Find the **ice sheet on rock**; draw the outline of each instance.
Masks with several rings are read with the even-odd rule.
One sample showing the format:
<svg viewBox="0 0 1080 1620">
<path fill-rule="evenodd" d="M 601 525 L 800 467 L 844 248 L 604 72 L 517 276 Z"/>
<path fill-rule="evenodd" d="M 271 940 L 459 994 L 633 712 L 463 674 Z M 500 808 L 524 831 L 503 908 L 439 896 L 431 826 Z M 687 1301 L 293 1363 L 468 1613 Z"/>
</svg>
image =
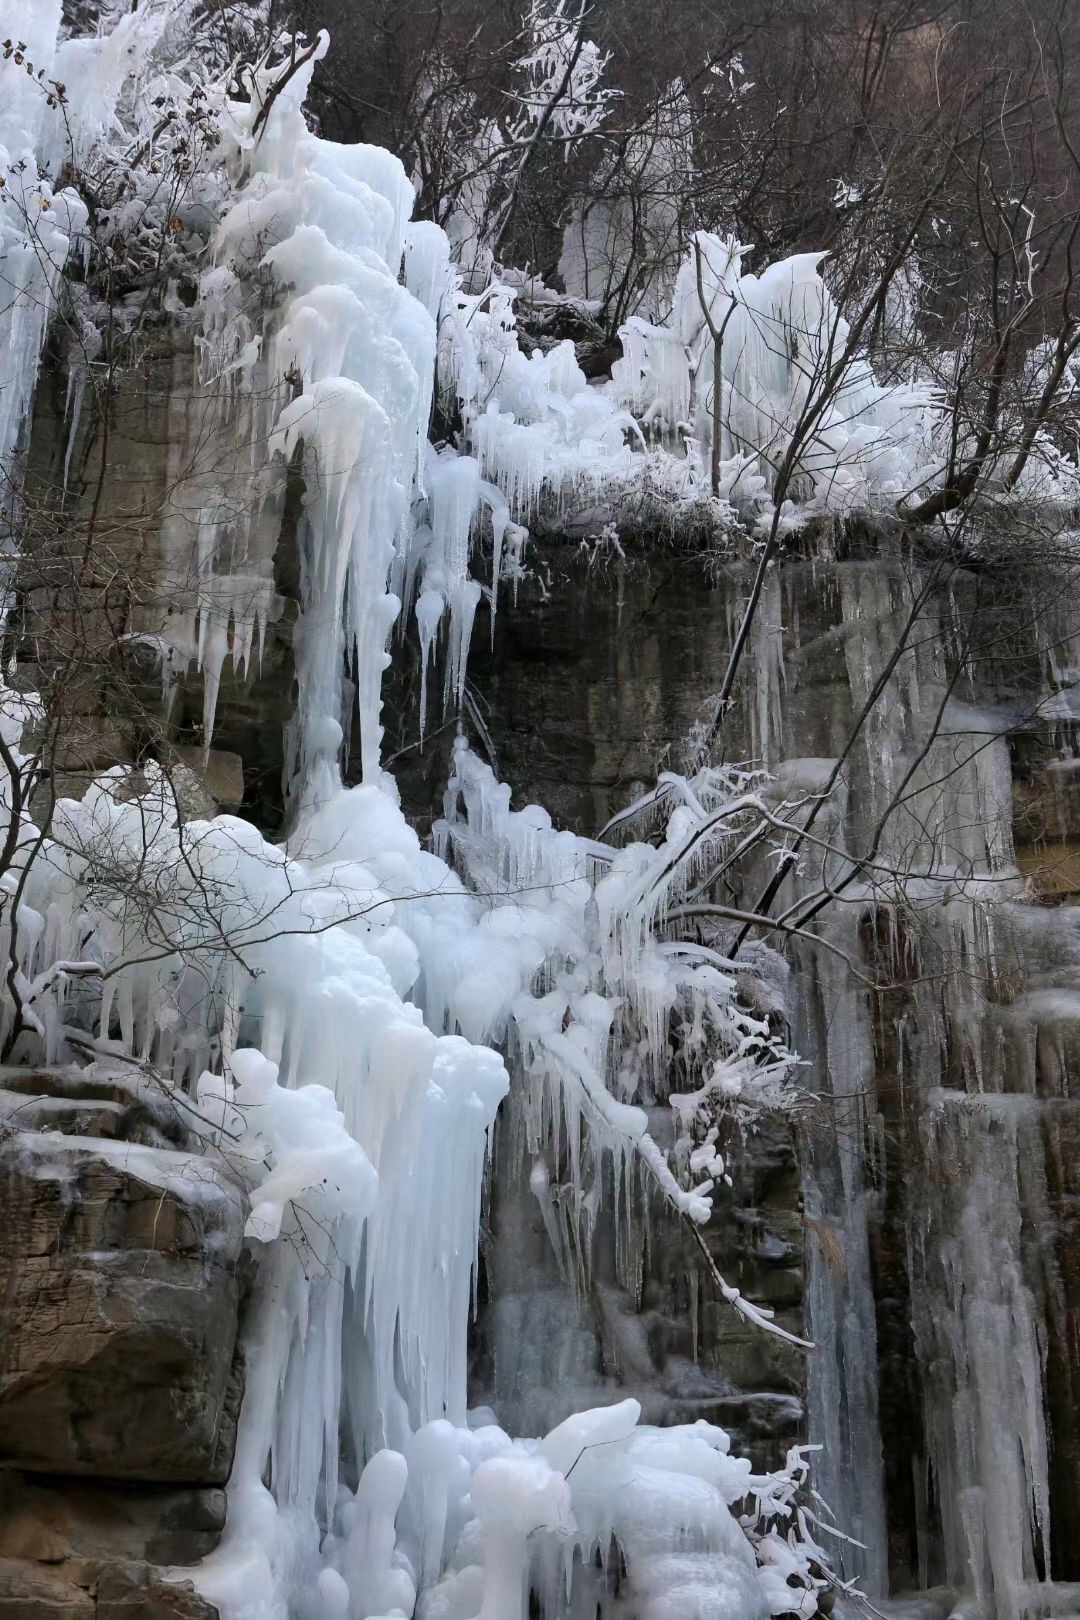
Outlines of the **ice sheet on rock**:
<svg viewBox="0 0 1080 1620">
<path fill-rule="evenodd" d="M 47 1130 L 39 1134 L 19 1130 L 16 1118 L 17 1152 L 32 1168 L 32 1175 L 41 1180 L 71 1181 L 81 1160 L 98 1160 L 181 1204 L 219 1205 L 226 1201 L 238 1206 L 243 1196 L 239 1185 L 200 1152 L 179 1152 L 172 1146 L 162 1149 L 110 1138 L 65 1134 L 57 1130 Z"/>
<path fill-rule="evenodd" d="M 942 1092 L 933 1097 L 923 1125 L 928 1171 L 925 1228 L 914 1244 L 912 1303 L 916 1350 L 924 1364 L 940 1364 L 943 1375 L 926 1386 L 926 1429 L 943 1517 L 948 1580 L 973 1587 L 977 1603 L 992 1614 L 1024 1613 L 1027 1588 L 1050 1563 L 1050 1490 L 1044 1405 L 1045 1358 L 1043 1312 L 1025 1276 L 1039 1273 L 1022 1265 L 1027 1224 L 1035 1210 L 1036 1227 L 1049 1220 L 1042 1171 L 1041 1125 L 1027 1097 L 970 1097 Z M 1052 1274 L 1046 1286 L 1061 1290 Z"/>
</svg>

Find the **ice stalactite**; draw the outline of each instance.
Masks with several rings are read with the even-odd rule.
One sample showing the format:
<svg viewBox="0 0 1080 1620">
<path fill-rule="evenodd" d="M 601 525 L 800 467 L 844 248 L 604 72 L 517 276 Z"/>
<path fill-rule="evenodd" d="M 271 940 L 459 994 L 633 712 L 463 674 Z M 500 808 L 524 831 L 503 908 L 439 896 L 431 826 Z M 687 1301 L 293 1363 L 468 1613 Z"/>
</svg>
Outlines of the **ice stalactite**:
<svg viewBox="0 0 1080 1620">
<path fill-rule="evenodd" d="M 839 1271 L 818 1243 L 809 1245 L 805 1302 L 807 1330 L 820 1350 L 807 1363 L 807 1400 L 810 1435 L 820 1447 L 817 1486 L 849 1540 L 832 1549 L 838 1567 L 873 1596 L 888 1592 L 884 1474 L 879 1421 L 878 1357 L 869 1232 L 873 1211 L 874 1084 L 872 1034 L 868 1015 L 841 962 L 812 948 L 799 958 L 796 1039 L 815 1058 L 814 1079 L 835 1101 L 828 1104 L 828 1128 L 812 1134 L 804 1149 L 802 1166 L 806 1214 L 829 1229 L 844 1263 Z M 840 919 L 850 926 L 829 929 L 830 940 L 850 952 L 859 950 L 854 919 Z"/>
<path fill-rule="evenodd" d="M 805 1464 L 766 1478 L 728 1456 L 724 1433 L 706 1424 L 659 1432 L 639 1425 L 636 1402 L 577 1417 L 542 1441 L 511 1439 L 485 1415 L 465 1411 L 465 1351 L 487 1131 L 507 1084 L 501 1059 L 490 1048 L 438 1030 L 457 1027 L 477 1041 L 512 1036 L 529 1057 L 533 1096 L 576 1158 L 581 1213 L 589 1202 L 585 1131 L 628 1172 L 633 1155 L 694 1220 L 708 1215 L 708 1180 L 683 1193 L 648 1136 L 630 1088 L 659 1082 L 648 1043 L 676 998 L 684 998 L 692 1029 L 685 1074 L 701 1083 L 671 1100 L 688 1122 L 711 1087 L 753 1110 L 758 1089 L 781 1086 L 790 1060 L 761 1061 L 767 1031 L 739 1009 L 715 951 L 684 961 L 649 942 L 649 921 L 689 884 L 711 783 L 669 783 L 674 808 L 666 841 L 616 852 L 553 830 L 541 811 L 514 812 L 488 769 L 459 748 L 447 834 L 483 897 L 472 896 L 436 856 L 425 854 L 382 786 L 330 787 L 331 757 L 285 852 L 266 845 L 248 825 L 228 817 L 184 828 L 183 860 L 166 793 L 150 844 L 153 873 L 136 836 L 149 806 L 116 802 L 110 780 L 62 811 L 63 848 L 126 850 L 161 880 L 158 927 L 178 943 L 175 963 L 146 962 L 138 931 L 146 913 L 121 899 L 105 915 L 87 910 L 78 861 L 58 853 L 34 898 L 47 918 L 47 953 L 78 937 L 109 971 L 97 1048 L 115 1026 L 126 1048 L 194 1080 L 194 1096 L 228 1163 L 252 1180 L 249 1236 L 264 1247 L 246 1345 L 247 1381 L 225 1539 L 199 1572 L 200 1585 L 228 1617 L 410 1613 L 450 1620 L 522 1612 L 530 1588 L 553 1618 L 588 1603 L 640 1616 L 813 1612 L 812 1537 L 794 1502 Z M 600 989 L 631 997 L 642 1071 L 612 1078 L 612 1011 Z M 73 1036 L 70 999 L 59 985 L 44 1001 L 58 1050 Z M 621 1598 L 612 1571 L 589 1573 L 615 1539 L 626 1571 Z M 212 984 L 219 1020 L 199 1025 L 192 1014 Z M 760 1503 L 741 1523 L 729 1506 L 750 1491 Z M 717 1173 L 713 1151 L 693 1156 L 696 1175 Z M 614 870 L 594 885 L 590 864 L 610 860 Z"/>
<path fill-rule="evenodd" d="M 628 826 L 641 816 L 666 830 L 655 846 L 635 841 L 618 850 L 555 830 L 539 806 L 512 812 L 507 789 L 459 742 L 439 838 L 486 907 L 477 938 L 504 940 L 506 965 L 498 983 L 477 974 L 477 1007 L 500 1008 L 518 1076 L 528 1149 L 564 1160 L 571 1198 L 564 1232 L 548 1203 L 545 1167 L 535 1160 L 533 1189 L 567 1271 L 588 1282 L 592 1240 L 605 1172 L 612 1176 L 618 1278 L 634 1293 L 641 1285 L 641 1254 L 634 1235 L 635 1213 L 652 1193 L 693 1224 L 709 1220 L 716 1181 L 726 1177 L 712 1122 L 721 1111 L 746 1123 L 792 1103 L 792 1055 L 738 999 L 733 963 L 715 943 L 671 936 L 673 924 L 707 872 L 745 841 L 763 803 L 741 771 L 706 769 L 690 780 L 666 772 L 656 793 L 626 813 Z M 649 1130 L 646 1106 L 666 1101 L 672 1109 L 678 1177 Z M 722 1296 L 738 1314 L 782 1338 L 794 1338 L 771 1315 L 717 1277 Z"/>
<path fill-rule="evenodd" d="M 55 97 L 47 81 L 53 72 L 61 14 L 60 0 L 15 0 L 4 21 L 10 37 L 23 46 L 0 64 L 3 104 L 0 114 L 0 175 L 4 182 L 0 202 L 0 257 L 3 263 L 4 308 L 0 323 L 0 464 L 6 484 L 12 471 L 11 459 L 33 396 L 39 360 L 62 272 L 73 242 L 88 220 L 86 205 L 72 188 L 55 188 L 39 171 L 42 143 L 54 119 Z"/>
<path fill-rule="evenodd" d="M 342 727 L 347 718 L 342 678 L 347 645 L 360 718 L 362 768 L 369 778 L 379 771 L 380 693 L 388 636 L 401 604 L 387 589 L 392 563 L 411 538 L 410 518 L 430 406 L 436 339 L 433 318 L 398 281 L 412 194 L 401 165 L 381 149 L 341 146 L 311 137 L 299 113 L 310 73 L 301 72 L 284 89 L 266 126 L 255 136 L 244 127 L 245 109 L 234 108 L 242 188 L 219 233 L 218 254 L 227 278 L 268 271 L 284 297 L 269 319 L 260 368 L 245 379 L 249 392 L 265 391 L 269 454 L 288 462 L 301 451 L 308 490 L 300 538 L 304 614 L 296 649 L 300 696 L 296 727 L 299 779 L 307 780 L 328 722 Z M 228 335 L 230 325 L 220 297 L 233 286 L 218 270 L 204 286 L 210 330 Z"/>
</svg>

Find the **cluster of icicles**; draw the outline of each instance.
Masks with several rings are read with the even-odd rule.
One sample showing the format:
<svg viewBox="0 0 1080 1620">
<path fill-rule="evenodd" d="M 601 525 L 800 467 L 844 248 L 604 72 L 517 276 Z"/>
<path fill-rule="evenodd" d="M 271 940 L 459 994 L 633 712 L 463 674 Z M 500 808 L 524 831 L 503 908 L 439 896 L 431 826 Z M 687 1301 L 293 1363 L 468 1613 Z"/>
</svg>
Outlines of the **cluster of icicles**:
<svg viewBox="0 0 1080 1620">
<path fill-rule="evenodd" d="M 18 913 L 23 1002 L 48 1060 L 86 1051 L 149 1058 L 198 1112 L 213 1149 L 252 1188 L 248 1235 L 261 1253 L 245 1344 L 246 1384 L 223 1541 L 194 1574 L 225 1620 L 523 1620 L 533 1592 L 545 1617 L 632 1616 L 640 1620 L 753 1620 L 817 1610 L 812 1523 L 797 1499 L 806 1464 L 797 1450 L 779 1473 L 757 1477 L 709 1423 L 659 1431 L 640 1425 L 635 1401 L 574 1416 L 543 1439 L 510 1438 L 488 1412 L 466 1410 L 466 1352 L 487 1138 L 509 1080 L 493 1044 L 513 1040 L 575 1143 L 584 1118 L 617 1155 L 642 1154 L 692 1219 L 708 1217 L 708 1182 L 684 1193 L 649 1140 L 628 1073 L 620 1097 L 606 1089 L 612 1007 L 595 989 L 605 971 L 625 992 L 645 961 L 637 1012 L 659 1054 L 672 1005 L 686 997 L 700 1040 L 718 1055 L 705 1086 L 750 1084 L 767 1031 L 740 1012 L 723 964 L 645 950 L 651 881 L 642 861 L 670 859 L 673 846 L 622 851 L 603 894 L 590 867 L 598 852 L 531 811 L 515 819 L 491 773 L 459 749 L 446 835 L 475 877 L 487 862 L 497 892 L 481 899 L 409 829 L 379 758 L 380 688 L 391 626 L 413 596 L 426 649 L 448 608 L 451 684 L 459 686 L 478 589 L 467 570 L 480 505 L 494 531 L 492 596 L 514 524 L 585 436 L 616 463 L 624 455 L 622 415 L 579 384 L 565 355 L 521 358 L 495 298 L 465 314 L 455 297 L 444 240 L 430 227 L 410 227 L 411 186 L 389 153 L 312 138 L 300 113 L 312 63 L 284 87 L 256 136 L 253 106 L 234 107 L 236 201 L 219 228 L 217 262 L 204 279 L 204 362 L 216 427 L 241 446 L 235 466 L 202 463 L 191 476 L 202 506 L 194 552 L 199 597 L 180 652 L 202 657 L 211 695 L 227 654 L 248 658 L 262 633 L 279 468 L 302 455 L 307 495 L 301 528 L 303 619 L 298 636 L 297 796 L 284 848 L 233 816 L 179 826 L 168 782 L 149 773 L 137 799 L 121 768 L 57 810 L 57 840 L 33 866 Z M 437 364 L 459 392 L 478 456 L 432 455 L 425 441 Z M 339 769 L 347 648 L 361 716 L 363 785 L 345 790 Z M 254 313 L 253 271 L 270 272 L 281 296 L 265 321 Z M 475 411 L 490 364 L 483 346 L 501 346 L 502 393 Z M 5 704 L 5 740 L 18 749 L 26 710 Z M 712 1146 L 697 1164 L 724 1173 Z"/>
<path fill-rule="evenodd" d="M 1 505 L 8 506 L 12 492 L 7 486 L 7 457 L 15 444 L 32 396 L 39 358 L 58 282 L 73 242 L 87 224 L 87 206 L 72 188 L 54 188 L 39 172 L 46 94 L 25 68 L 24 62 L 53 64 L 60 8 L 30 0 L 16 0 L 6 11 L 4 28 L 25 47 L 23 64 L 10 60 L 3 68 L 4 105 L 0 113 L 0 249 L 4 289 L 0 315 L 0 460 L 5 476 Z"/>
<path fill-rule="evenodd" d="M 587 383 L 570 342 L 526 356 L 519 347 L 513 290 L 495 281 L 480 295 L 464 292 L 442 229 L 409 219 L 414 192 L 399 161 L 381 149 L 330 143 L 285 144 L 286 116 L 270 119 L 254 143 L 244 136 L 245 109 L 231 108 L 240 194 L 218 228 L 215 266 L 202 277 L 202 375 L 217 418 L 188 480 L 191 492 L 166 524 L 173 601 L 188 604 L 169 629 L 170 641 L 204 672 L 204 741 L 210 747 L 221 671 L 230 652 L 238 670 L 261 648 L 273 600 L 272 571 L 287 466 L 300 445 L 310 493 L 303 583 L 304 619 L 296 645 L 301 702 L 294 735 L 296 778 L 304 781 L 326 717 L 348 724 L 354 702 L 360 715 L 361 764 L 367 776 L 378 770 L 380 688 L 391 630 L 415 620 L 421 652 L 420 726 L 427 725 L 427 674 L 445 633 L 443 701 L 461 707 L 475 615 L 486 594 L 493 635 L 501 585 L 520 578 L 528 523 L 539 510 L 627 484 L 640 461 L 627 440 L 641 437 L 631 413 Z M 460 426 L 460 450 L 427 442 L 435 393 Z M 345 693 L 338 631 L 343 601 L 355 692 Z M 281 301 L 265 321 L 251 286 L 269 275 Z M 222 457 L 221 440 L 249 447 L 235 462 Z M 190 511 L 199 512 L 193 567 Z"/>
</svg>

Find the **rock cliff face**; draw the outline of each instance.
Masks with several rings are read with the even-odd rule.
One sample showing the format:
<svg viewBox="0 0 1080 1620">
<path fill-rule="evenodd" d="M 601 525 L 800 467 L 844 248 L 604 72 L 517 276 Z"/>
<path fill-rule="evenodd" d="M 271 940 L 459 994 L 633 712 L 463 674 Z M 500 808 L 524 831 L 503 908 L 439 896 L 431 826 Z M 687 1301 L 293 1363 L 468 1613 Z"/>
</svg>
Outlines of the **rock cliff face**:
<svg viewBox="0 0 1080 1620">
<path fill-rule="evenodd" d="M 1071 767 L 1080 703 L 1071 696 L 1073 610 L 1059 579 L 932 565 L 897 531 L 811 533 L 772 571 L 725 739 L 726 756 L 767 765 L 783 794 L 817 792 L 843 761 L 820 826 L 835 847 L 866 853 L 894 880 L 894 903 L 872 906 L 857 884 L 824 923 L 828 949 L 796 941 L 785 1014 L 805 1063 L 806 1104 L 796 1117 L 740 1146 L 737 1178 L 709 1234 L 719 1269 L 796 1330 L 805 1318 L 818 1348 L 808 1357 L 753 1332 L 719 1300 L 680 1229 L 659 1216 L 635 1231 L 642 1279 L 637 1293 L 615 1286 L 615 1222 L 601 1218 L 586 1288 L 559 1273 L 533 1193 L 512 1102 L 500 1124 L 489 1188 L 472 1388 L 509 1428 L 538 1433 L 572 1409 L 626 1389 L 658 1423 L 714 1416 L 764 1458 L 806 1433 L 825 1444 L 816 1480 L 847 1536 L 837 1558 L 875 1590 L 976 1585 L 998 1614 L 1020 1613 L 1032 1581 L 1080 1578 L 1077 1336 L 1080 1326 L 1076 1061 L 1080 1056 L 1079 774 Z M 236 1347 L 244 1275 L 242 1194 L 206 1164 L 185 1122 L 114 1071 L 3 1076 L 4 1318 L 0 1347 L 0 1620 L 19 1615 L 201 1620 L 207 1606 L 164 1574 L 199 1558 L 219 1536 L 242 1377 Z M 493 643 L 478 619 L 469 671 L 476 704 L 516 802 L 540 801 L 557 821 L 591 835 L 667 762 L 677 768 L 718 687 L 747 585 L 749 563 L 660 538 L 605 555 L 570 538 L 533 546 L 517 604 L 503 603 Z M 280 822 L 282 736 L 291 709 L 289 496 L 285 496 L 269 649 L 258 676 L 225 666 L 214 753 L 200 746 L 198 681 L 181 686 L 170 715 L 168 743 L 192 763 L 193 814 L 241 803 L 269 831 Z M 115 531 L 159 544 L 191 357 L 179 336 L 119 413 L 128 473 L 104 495 Z M 390 676 L 388 743 L 407 809 L 423 830 L 439 813 L 449 733 L 436 731 L 417 749 L 415 683 L 403 658 Z M 94 693 L 63 787 L 76 792 L 95 768 L 139 749 Z M 68 451 L 47 372 L 32 440 L 36 475 L 57 483 Z M 96 449 L 76 439 L 72 478 L 83 497 L 93 488 Z M 927 889 L 916 881 L 930 867 L 955 870 L 956 883 Z M 808 860 L 788 883 L 814 887 L 822 863 Z M 132 625 L 151 634 L 152 608 L 132 601 Z M 752 902 L 769 875 L 764 867 L 734 899 Z"/>
<path fill-rule="evenodd" d="M 249 1257 L 242 1248 L 246 1201 L 239 1185 L 208 1163 L 194 1123 L 132 1066 L 0 1073 L 0 1260 L 4 1305 L 0 1331 L 0 1617 L 70 1615 L 80 1620 L 203 1620 L 214 1611 L 168 1572 L 193 1564 L 220 1540 L 243 1381 L 238 1326 Z M 198 580 L 177 577 L 170 543 L 191 517 L 182 496 L 194 398 L 192 328 L 176 318 L 156 330 L 141 367 L 110 400 L 106 429 L 98 410 L 69 414 L 63 364 L 43 364 L 28 449 L 28 472 L 46 565 L 31 578 L 21 614 L 20 681 L 32 688 L 51 673 L 33 662 L 34 636 L 62 656 L 70 638 L 78 641 L 79 680 L 65 682 L 62 736 L 50 790 L 79 798 L 98 771 L 165 755 L 186 819 L 243 806 L 269 827 L 280 821 L 284 732 L 292 705 L 289 603 L 277 597 L 260 671 L 223 671 L 220 729 L 213 749 L 203 745 L 201 679 L 176 680 L 158 652 L 158 632 L 198 603 Z M 89 524 L 94 525 L 93 569 L 70 565 Z"/>
</svg>

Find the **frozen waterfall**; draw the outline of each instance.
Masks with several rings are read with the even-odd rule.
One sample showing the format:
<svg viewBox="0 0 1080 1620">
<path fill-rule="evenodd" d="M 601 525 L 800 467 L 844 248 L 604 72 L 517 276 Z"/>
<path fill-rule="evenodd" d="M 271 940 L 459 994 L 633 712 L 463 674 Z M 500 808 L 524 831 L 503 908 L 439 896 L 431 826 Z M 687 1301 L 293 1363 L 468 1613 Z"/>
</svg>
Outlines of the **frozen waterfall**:
<svg viewBox="0 0 1080 1620">
<path fill-rule="evenodd" d="M 26 984 L 47 1053 L 61 1057 L 70 1034 L 70 985 L 40 967 L 80 952 L 110 969 L 95 1017 L 97 1046 L 152 1058 L 194 1103 L 216 1149 L 252 1188 L 247 1233 L 261 1255 L 246 1334 L 246 1382 L 224 1539 L 196 1576 L 226 1620 L 343 1620 L 415 1614 L 429 1620 L 524 1620 L 531 1591 L 547 1617 L 591 1614 L 738 1620 L 815 1610 L 814 1540 L 797 1498 L 807 1467 L 797 1448 L 780 1473 L 757 1475 L 710 1423 L 660 1431 L 641 1425 L 635 1400 L 576 1415 L 542 1438 L 513 1437 L 466 1403 L 466 1350 L 487 1139 L 508 1078 L 496 1049 L 513 1025 L 534 1054 L 536 1108 L 560 1116 L 576 1147 L 586 1111 L 604 1149 L 641 1167 L 695 1221 L 709 1216 L 708 1181 L 684 1192 L 648 1135 L 632 1094 L 607 1091 L 604 1045 L 615 1006 L 642 991 L 636 1014 L 659 1048 L 668 1010 L 689 996 L 702 1034 L 715 1021 L 721 1065 L 750 1080 L 768 1031 L 739 1012 L 724 966 L 640 947 L 661 891 L 641 858 L 682 869 L 706 811 L 695 797 L 675 811 L 668 846 L 623 852 L 624 877 L 610 882 L 605 970 L 593 944 L 596 846 L 546 828 L 538 811 L 506 819 L 505 791 L 459 758 L 468 825 L 451 811 L 448 837 L 495 865 L 512 905 L 491 910 L 408 828 L 380 759 L 380 692 L 392 626 L 414 597 L 425 655 L 445 618 L 449 696 L 459 696 L 479 591 L 496 594 L 541 491 L 627 468 L 626 412 L 586 387 L 568 345 L 543 359 L 519 357 L 508 299 L 460 294 L 439 232 L 408 226 L 413 193 L 399 161 L 378 148 L 342 146 L 311 136 L 300 110 L 324 36 L 302 69 L 276 82 L 269 64 L 252 74 L 250 102 L 220 101 L 232 190 L 201 285 L 200 373 L 212 430 L 196 446 L 163 548 L 175 585 L 174 655 L 203 671 L 205 748 L 210 748 L 222 665 L 259 660 L 271 595 L 275 523 L 289 466 L 304 480 L 292 827 L 283 849 L 235 817 L 176 825 L 165 780 L 151 769 L 132 800 L 121 767 L 58 808 L 49 858 L 29 876 L 21 912 Z M 5 393 L 8 451 L 24 415 L 46 321 L 48 284 L 81 220 L 76 200 L 42 196 L 57 225 L 31 323 L 17 298 L 4 335 L 19 387 Z M 90 897 L 85 881 L 101 848 L 132 854 L 160 887 L 172 953 L 150 952 L 130 896 Z M 425 447 L 437 363 L 459 398 L 478 458 Z M 343 787 L 339 759 L 351 704 L 346 667 L 359 711 L 363 784 Z M 123 77 L 96 41 L 104 126 L 110 126 Z M 483 522 L 491 543 L 490 586 L 469 574 Z M 29 7 L 45 61 L 59 18 Z M 32 147 L 35 131 L 16 103 L 14 140 Z M 21 253 L 17 220 L 4 243 L 10 259 Z M 156 34 L 133 30 L 129 58 Z"/>
</svg>

